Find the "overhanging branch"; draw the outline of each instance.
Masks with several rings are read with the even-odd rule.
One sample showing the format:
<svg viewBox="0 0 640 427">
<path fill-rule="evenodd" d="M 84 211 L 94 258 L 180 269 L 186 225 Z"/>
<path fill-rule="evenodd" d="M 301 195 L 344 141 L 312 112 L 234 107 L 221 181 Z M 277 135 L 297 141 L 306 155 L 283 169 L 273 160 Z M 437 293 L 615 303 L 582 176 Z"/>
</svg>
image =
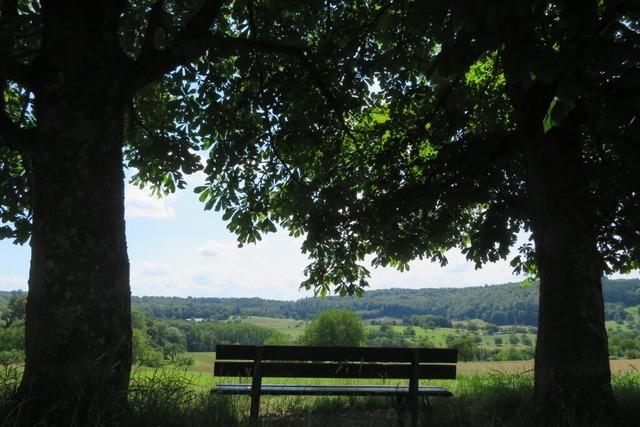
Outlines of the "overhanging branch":
<svg viewBox="0 0 640 427">
<path fill-rule="evenodd" d="M 27 154 L 31 152 L 31 144 L 33 132 L 33 129 L 24 129 L 19 127 L 8 118 L 3 111 L 0 115 L 0 148 L 7 148 L 11 150 L 16 151 L 22 154 Z"/>
<path fill-rule="evenodd" d="M 218 16 L 224 0 L 206 0 L 199 10 L 195 13 L 182 30 L 178 32 L 169 46 L 161 50 L 155 47 L 154 40 L 156 31 L 162 24 L 162 1 L 158 0 L 153 6 L 149 16 L 149 25 L 146 31 L 142 51 L 138 59 L 134 64 L 130 81 L 133 91 L 160 78 L 181 65 L 185 65 L 195 60 L 205 52 L 208 46 L 211 25 Z"/>
<path fill-rule="evenodd" d="M 162 0 L 158 0 L 154 4 L 148 16 L 149 26 L 146 31 L 142 51 L 137 61 L 133 64 L 128 81 L 131 93 L 169 73 L 179 67 L 192 63 L 208 51 L 218 58 L 224 58 L 257 51 L 261 53 L 286 55 L 297 60 L 308 74 L 310 79 L 339 118 L 344 126 L 344 113 L 342 104 L 334 95 L 323 79 L 320 69 L 305 45 L 296 45 L 276 40 L 255 39 L 255 29 L 251 30 L 250 38 L 236 37 L 219 32 L 210 32 L 212 24 L 218 16 L 224 0 L 208 0 L 165 49 L 159 50 L 155 47 L 153 39 L 158 28 L 163 28 L 163 17 Z M 350 130 L 345 127 L 345 131 L 349 134 Z"/>
<path fill-rule="evenodd" d="M 33 70 L 31 66 L 19 62 L 7 52 L 0 46 L 0 79 L 6 79 L 13 81 L 24 87 L 34 91 L 36 81 Z M 18 18 L 18 1 L 14 0 L 6 0 L 0 3 L 0 28 L 4 31 L 12 34 L 10 30 L 15 26 L 9 23 Z M 9 36 L 11 38 L 18 36 L 14 34 Z M 0 85 L 5 83 L 0 80 Z"/>
<path fill-rule="evenodd" d="M 29 90 L 35 91 L 37 84 L 36 78 L 32 67 L 29 65 L 17 62 L 7 57 L 4 52 L 0 51 L 0 76 L 2 76 L 6 79 L 12 81 Z"/>
</svg>

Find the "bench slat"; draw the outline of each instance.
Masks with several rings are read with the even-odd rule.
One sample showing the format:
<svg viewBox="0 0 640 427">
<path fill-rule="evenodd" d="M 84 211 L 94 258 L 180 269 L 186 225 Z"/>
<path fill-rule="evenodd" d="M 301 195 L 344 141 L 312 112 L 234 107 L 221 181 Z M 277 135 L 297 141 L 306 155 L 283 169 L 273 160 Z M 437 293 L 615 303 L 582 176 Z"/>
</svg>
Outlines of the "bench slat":
<svg viewBox="0 0 640 427">
<path fill-rule="evenodd" d="M 408 379 L 411 375 L 412 365 L 363 363 L 346 364 L 332 363 L 321 363 L 261 362 L 261 377 L 280 377 L 285 378 L 289 377 L 308 378 L 346 378 L 381 379 Z M 214 376 L 239 377 L 253 377 L 253 362 L 216 361 L 214 367 Z M 456 379 L 456 365 L 420 365 L 418 372 L 420 379 Z"/>
<path fill-rule="evenodd" d="M 457 349 L 440 349 L 422 348 L 418 349 L 408 348 L 347 347 L 287 346 L 263 346 L 262 360 L 295 361 L 331 361 L 338 362 L 342 361 L 383 362 L 411 362 L 413 351 L 418 350 L 420 363 L 457 363 Z M 257 353 L 258 346 L 228 345 L 218 345 L 216 349 L 216 360 L 254 360 Z"/>
<path fill-rule="evenodd" d="M 401 396 L 410 394 L 408 386 L 349 386 L 331 385 L 324 386 L 302 385 L 290 385 L 270 384 L 261 386 L 261 394 L 274 395 L 327 395 L 350 396 Z M 251 395 L 251 384 L 217 384 L 213 390 L 214 393 L 223 394 L 240 394 Z M 419 396 L 440 397 L 449 397 L 453 394 L 443 387 L 433 386 L 423 386 L 418 389 Z"/>
</svg>

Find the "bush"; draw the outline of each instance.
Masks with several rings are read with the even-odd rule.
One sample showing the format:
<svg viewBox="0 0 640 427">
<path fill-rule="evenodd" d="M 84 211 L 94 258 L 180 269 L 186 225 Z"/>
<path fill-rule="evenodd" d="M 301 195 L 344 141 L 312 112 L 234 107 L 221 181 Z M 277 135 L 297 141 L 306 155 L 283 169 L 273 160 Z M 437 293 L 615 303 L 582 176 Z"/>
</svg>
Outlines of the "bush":
<svg viewBox="0 0 640 427">
<path fill-rule="evenodd" d="M 406 337 L 414 337 L 416 336 L 416 332 L 414 328 L 412 326 L 408 326 L 404 329 L 403 334 Z"/>
<path fill-rule="evenodd" d="M 275 331 L 270 337 L 265 340 L 264 344 L 267 345 L 289 345 L 291 344 L 291 340 L 290 336 L 278 331 Z M 296 327 L 298 326 L 297 324 Z"/>
<path fill-rule="evenodd" d="M 498 361 L 505 361 L 528 360 L 533 359 L 534 353 L 532 348 L 518 349 L 511 347 L 509 347 L 502 350 L 496 354 L 491 357 L 491 360 Z"/>
<path fill-rule="evenodd" d="M 24 353 L 19 350 L 14 349 L 10 350 L 0 351 L 0 365 L 4 366 L 20 364 L 24 362 Z"/>
<path fill-rule="evenodd" d="M 328 310 L 318 314 L 306 327 L 303 334 L 300 338 L 300 342 L 305 345 L 330 346 L 359 346 L 364 343 L 366 335 L 366 330 L 362 318 L 352 311 L 344 310 Z"/>
<path fill-rule="evenodd" d="M 416 345 L 417 347 L 428 348 L 434 348 L 435 344 L 432 339 L 428 336 L 423 336 L 419 338 L 418 339 Z"/>
<path fill-rule="evenodd" d="M 458 356 L 459 360 L 464 361 L 471 361 L 476 359 L 475 351 L 476 347 L 476 343 L 473 337 L 461 337 L 459 338 L 455 338 L 449 341 L 448 342 L 448 347 L 454 349 L 458 350 Z"/>
<path fill-rule="evenodd" d="M 190 357 L 184 356 L 180 356 L 176 357 L 174 362 L 176 366 L 181 367 L 189 367 L 194 365 L 194 359 Z"/>
<path fill-rule="evenodd" d="M 409 342 L 405 339 L 404 335 L 397 332 L 388 324 L 383 324 L 378 330 L 370 331 L 367 337 L 367 345 L 374 347 L 409 347 Z"/>
<path fill-rule="evenodd" d="M 142 365 L 154 368 L 158 368 L 164 364 L 164 358 L 163 353 L 159 351 L 149 350 L 143 354 L 138 362 L 141 366 Z"/>
</svg>

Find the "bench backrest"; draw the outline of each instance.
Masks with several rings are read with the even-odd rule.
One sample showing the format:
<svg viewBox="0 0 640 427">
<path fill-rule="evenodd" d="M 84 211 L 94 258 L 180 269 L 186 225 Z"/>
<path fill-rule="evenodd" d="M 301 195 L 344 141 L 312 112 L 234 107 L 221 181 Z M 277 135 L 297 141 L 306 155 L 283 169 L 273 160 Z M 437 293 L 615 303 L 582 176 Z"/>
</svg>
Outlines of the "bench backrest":
<svg viewBox="0 0 640 427">
<path fill-rule="evenodd" d="M 216 376 L 239 377 L 254 377 L 254 367 L 259 366 L 260 377 L 323 378 L 407 379 L 416 374 L 419 379 L 456 379 L 457 350 L 453 349 L 349 347 L 269 346 L 217 345 L 216 350 L 216 359 L 213 372 Z"/>
</svg>

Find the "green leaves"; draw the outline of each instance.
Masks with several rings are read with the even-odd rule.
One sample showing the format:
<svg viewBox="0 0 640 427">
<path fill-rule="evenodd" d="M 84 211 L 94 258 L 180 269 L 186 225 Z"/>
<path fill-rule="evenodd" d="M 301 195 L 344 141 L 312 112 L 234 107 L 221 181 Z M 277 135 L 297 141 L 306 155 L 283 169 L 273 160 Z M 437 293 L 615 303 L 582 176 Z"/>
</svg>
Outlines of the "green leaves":
<svg viewBox="0 0 640 427">
<path fill-rule="evenodd" d="M 0 147 L 0 240 L 5 238 L 12 239 L 17 244 L 24 244 L 29 240 L 31 229 L 31 199 L 29 178 L 30 174 L 29 162 L 22 156 L 14 152 Z"/>
<path fill-rule="evenodd" d="M 552 116 L 553 111 L 558 101 L 558 97 L 554 97 L 550 104 L 544 119 L 543 122 L 543 126 L 545 133 L 551 130 L 554 126 L 555 125 L 559 123 L 555 122 Z"/>
<path fill-rule="evenodd" d="M 331 309 L 320 313 L 306 326 L 303 334 L 299 339 L 302 344 L 314 346 L 359 346 L 364 343 L 366 336 L 366 329 L 362 319 L 354 312 L 346 310 Z"/>
<path fill-rule="evenodd" d="M 543 128 L 545 133 L 549 132 L 553 128 L 561 125 L 566 116 L 568 116 L 575 108 L 575 104 L 573 101 L 554 97 L 549 105 L 549 107 L 543 121 Z"/>
</svg>

